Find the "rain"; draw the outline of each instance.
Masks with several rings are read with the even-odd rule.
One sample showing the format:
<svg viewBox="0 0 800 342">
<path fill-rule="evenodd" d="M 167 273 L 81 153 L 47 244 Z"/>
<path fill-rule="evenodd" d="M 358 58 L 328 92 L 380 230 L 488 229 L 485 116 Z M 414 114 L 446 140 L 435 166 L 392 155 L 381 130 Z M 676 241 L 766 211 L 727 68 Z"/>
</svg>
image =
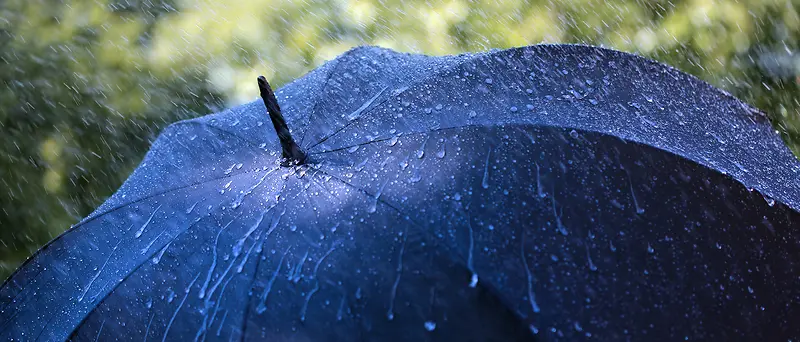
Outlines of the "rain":
<svg viewBox="0 0 800 342">
<path fill-rule="evenodd" d="M 0 4 L 0 288 L 0 340 L 368 340 L 391 341 L 507 340 L 511 341 L 634 340 L 797 340 L 800 315 L 800 177 L 800 4 L 791 0 L 662 0 L 346 1 L 8 0 Z"/>
</svg>

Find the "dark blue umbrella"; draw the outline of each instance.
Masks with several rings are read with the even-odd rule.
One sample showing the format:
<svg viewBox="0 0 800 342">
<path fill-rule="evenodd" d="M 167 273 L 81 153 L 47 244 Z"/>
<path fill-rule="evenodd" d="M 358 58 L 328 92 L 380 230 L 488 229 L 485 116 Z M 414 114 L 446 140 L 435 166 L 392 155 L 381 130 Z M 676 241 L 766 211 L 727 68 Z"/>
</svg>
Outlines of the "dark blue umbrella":
<svg viewBox="0 0 800 342">
<path fill-rule="evenodd" d="M 572 340 L 591 338 L 602 340 L 777 340 L 800 336 L 799 164 L 774 132 L 763 114 L 718 89 L 669 67 L 628 54 L 584 46 L 540 45 L 488 53 L 437 57 L 398 53 L 378 48 L 356 48 L 280 89 L 275 98 L 265 81 L 259 81 L 270 117 L 261 101 L 167 127 L 125 185 L 92 214 L 36 253 L 0 288 L 0 340 L 87 340 L 452 341 Z"/>
</svg>

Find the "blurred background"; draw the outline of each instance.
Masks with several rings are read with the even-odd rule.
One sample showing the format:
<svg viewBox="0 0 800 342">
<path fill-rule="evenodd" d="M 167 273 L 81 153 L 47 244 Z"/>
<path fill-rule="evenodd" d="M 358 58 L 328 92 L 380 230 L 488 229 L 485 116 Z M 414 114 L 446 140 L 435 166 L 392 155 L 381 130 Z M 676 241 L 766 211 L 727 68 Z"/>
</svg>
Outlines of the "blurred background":
<svg viewBox="0 0 800 342">
<path fill-rule="evenodd" d="M 394 0 L 289 0 L 205 1 L 173 0 L 0 0 L 0 259 L 0 282 L 34 251 L 91 212 L 124 181 L 141 160 L 160 130 L 174 121 L 212 113 L 257 98 L 255 76 L 263 74 L 277 87 L 299 76 L 352 47 L 368 43 L 402 51 L 441 55 L 552 42 L 586 43 L 632 52 L 667 63 L 713 84 L 764 110 L 792 150 L 800 153 L 800 25 L 800 0 L 570 0 L 559 1 L 517 0 L 472 1 L 468 0 L 432 1 Z"/>
</svg>

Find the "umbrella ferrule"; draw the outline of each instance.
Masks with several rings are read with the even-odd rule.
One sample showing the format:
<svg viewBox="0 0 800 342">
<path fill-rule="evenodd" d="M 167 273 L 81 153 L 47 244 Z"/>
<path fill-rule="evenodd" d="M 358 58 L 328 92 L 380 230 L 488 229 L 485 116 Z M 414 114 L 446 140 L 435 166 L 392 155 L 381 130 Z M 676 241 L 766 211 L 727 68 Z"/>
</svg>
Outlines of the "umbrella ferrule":
<svg viewBox="0 0 800 342">
<path fill-rule="evenodd" d="M 302 164 L 307 160 L 307 155 L 297 144 L 292 137 L 287 124 L 281 112 L 281 110 L 273 90 L 264 76 L 258 76 L 258 83 L 261 97 L 267 109 L 270 118 L 273 124 L 282 147 L 283 166 L 298 165 Z"/>
</svg>

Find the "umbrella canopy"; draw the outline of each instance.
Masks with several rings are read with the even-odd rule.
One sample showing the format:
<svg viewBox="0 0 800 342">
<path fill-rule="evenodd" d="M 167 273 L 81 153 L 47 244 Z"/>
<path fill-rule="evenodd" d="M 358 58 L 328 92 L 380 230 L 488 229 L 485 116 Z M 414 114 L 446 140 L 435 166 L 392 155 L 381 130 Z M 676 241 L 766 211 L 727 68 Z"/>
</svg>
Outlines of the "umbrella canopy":
<svg viewBox="0 0 800 342">
<path fill-rule="evenodd" d="M 260 340 L 335 341 L 465 340 L 480 341 L 602 339 L 777 339 L 800 335 L 800 264 L 798 163 L 760 112 L 707 84 L 667 66 L 624 53 L 585 46 L 539 45 L 477 54 L 431 57 L 368 47 L 354 49 L 284 87 L 273 96 L 265 81 L 260 81 L 270 117 L 260 100 L 220 113 L 169 125 L 125 184 L 96 211 L 36 253 L 0 288 L 0 340 Z"/>
</svg>

